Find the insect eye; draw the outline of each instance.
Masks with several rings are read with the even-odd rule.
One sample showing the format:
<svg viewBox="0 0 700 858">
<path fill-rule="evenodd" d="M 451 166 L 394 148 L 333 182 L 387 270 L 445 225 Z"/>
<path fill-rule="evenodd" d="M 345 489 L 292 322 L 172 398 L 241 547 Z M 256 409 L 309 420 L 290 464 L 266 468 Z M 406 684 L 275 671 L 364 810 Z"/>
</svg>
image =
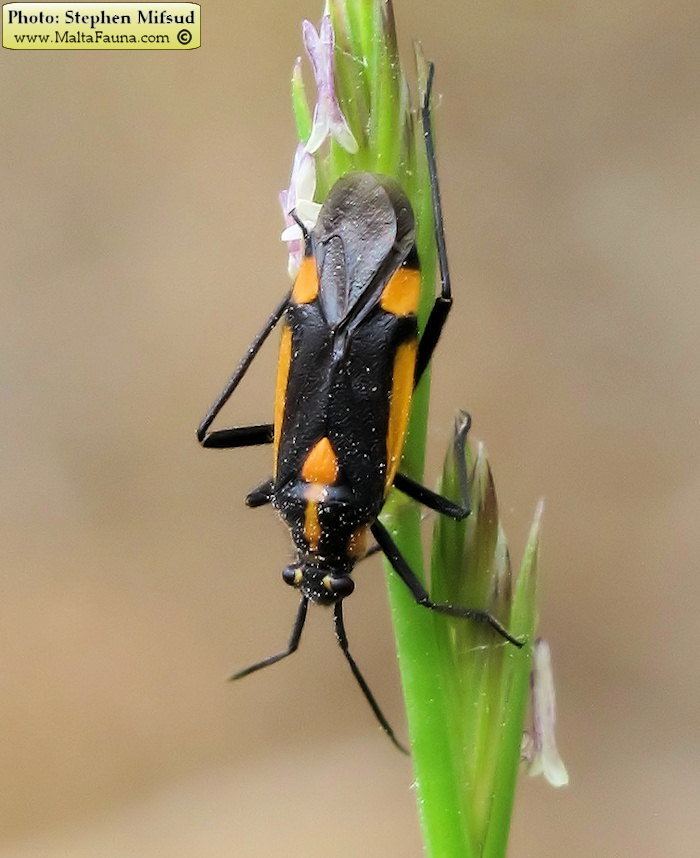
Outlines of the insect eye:
<svg viewBox="0 0 700 858">
<path fill-rule="evenodd" d="M 326 576 L 323 582 L 325 588 L 340 598 L 344 598 L 350 595 L 354 590 L 354 582 L 350 577 L 346 576 L 334 577 Z"/>
<path fill-rule="evenodd" d="M 290 586 L 299 587 L 301 584 L 303 576 L 300 568 L 292 566 L 288 566 L 283 570 L 282 575 L 283 581 Z"/>
</svg>

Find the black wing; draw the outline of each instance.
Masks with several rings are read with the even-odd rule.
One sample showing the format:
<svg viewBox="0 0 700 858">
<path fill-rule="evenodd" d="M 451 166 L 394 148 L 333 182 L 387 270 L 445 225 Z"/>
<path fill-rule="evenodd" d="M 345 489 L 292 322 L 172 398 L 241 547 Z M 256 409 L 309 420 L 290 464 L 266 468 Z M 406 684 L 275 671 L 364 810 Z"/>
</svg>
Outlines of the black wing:
<svg viewBox="0 0 700 858">
<path fill-rule="evenodd" d="M 403 263 L 415 245 L 415 222 L 410 202 L 398 184 L 390 178 L 370 173 L 351 173 L 339 179 L 331 190 L 319 214 L 319 218 L 311 236 L 313 252 L 316 260 L 320 283 L 319 294 L 322 310 L 328 325 L 335 331 L 358 323 L 376 303 L 387 280 Z"/>
</svg>

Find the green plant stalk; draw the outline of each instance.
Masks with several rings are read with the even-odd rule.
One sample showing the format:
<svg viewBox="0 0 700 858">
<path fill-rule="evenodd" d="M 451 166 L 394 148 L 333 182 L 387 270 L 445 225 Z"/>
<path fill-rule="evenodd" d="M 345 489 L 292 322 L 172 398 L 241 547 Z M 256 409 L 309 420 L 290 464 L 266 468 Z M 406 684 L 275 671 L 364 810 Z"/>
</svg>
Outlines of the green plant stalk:
<svg viewBox="0 0 700 858">
<path fill-rule="evenodd" d="M 454 785 L 458 782 L 456 769 L 459 763 L 450 734 L 444 727 L 448 723 L 449 691 L 444 680 L 448 672 L 444 663 L 448 651 L 441 647 L 434 616 L 416 603 L 404 584 L 385 560 L 390 604 L 410 736 L 420 819 L 427 854 L 435 856 L 469 856 L 467 826 L 462 800 Z M 419 509 L 396 492 L 392 492 L 381 518 L 414 572 L 425 581 Z M 414 400 L 403 466 L 416 480 L 422 478 L 428 410 L 429 383 L 422 384 Z"/>
<path fill-rule="evenodd" d="M 451 652 L 454 696 L 450 698 L 448 730 L 457 737 L 461 766 L 456 768 L 456 787 L 463 798 L 470 844 L 467 855 L 501 858 L 505 855 L 519 762 L 524 719 L 528 700 L 532 642 L 535 624 L 537 550 L 541 507 L 536 514 L 513 595 L 508 547 L 499 519 L 495 487 L 484 449 L 480 446 L 475 457 L 467 456 L 470 474 L 472 514 L 465 524 L 438 518 L 435 527 L 431 574 L 436 599 L 487 609 L 509 626 L 510 630 L 528 642 L 523 651 L 496 641 L 489 629 L 451 619 L 441 624 L 441 646 Z M 453 449 L 447 455 L 441 488 L 442 493 L 454 498 L 458 493 Z"/>
<path fill-rule="evenodd" d="M 460 759 L 455 752 L 454 739 L 445 728 L 449 720 L 450 689 L 449 652 L 442 646 L 435 615 L 416 604 L 404 584 L 385 560 L 389 598 L 410 737 L 420 819 L 426 853 L 431 856 L 469 856 L 468 822 L 461 797 L 456 788 Z M 414 572 L 425 583 L 420 517 L 417 507 L 397 492 L 392 492 L 381 518 Z M 423 151 L 416 148 L 418 184 L 425 189 L 417 209 L 419 255 L 422 267 L 423 321 L 432 303 L 435 288 L 436 256 L 432 207 L 428 185 Z M 408 434 L 401 469 L 419 482 L 423 479 L 429 406 L 430 376 L 427 371 L 414 396 Z M 422 144 L 422 135 L 416 135 Z"/>
<path fill-rule="evenodd" d="M 540 503 L 534 518 L 517 581 L 510 614 L 510 624 L 515 633 L 524 637 L 528 643 L 522 652 L 507 652 L 504 673 L 501 684 L 501 694 L 499 710 L 500 740 L 503 751 L 497 760 L 493 786 L 493 798 L 490 813 L 492 821 L 487 831 L 482 854 L 484 858 L 502 858 L 506 853 L 520 759 L 520 746 L 528 701 L 533 642 L 537 623 L 536 606 L 536 596 L 540 522 L 543 508 Z"/>
<path fill-rule="evenodd" d="M 443 657 L 444 675 L 449 685 L 447 719 L 443 728 L 452 736 L 455 752 L 455 780 L 452 787 L 460 798 L 468 841 L 464 855 L 479 854 L 472 848 L 477 839 L 477 823 L 471 802 L 466 800 L 474 780 L 474 759 L 470 751 L 474 745 L 478 716 L 470 702 L 468 692 L 478 690 L 481 699 L 481 660 L 491 655 L 483 649 L 485 644 L 484 631 L 465 621 L 435 616 L 436 632 Z M 475 592 L 484 567 L 483 546 L 491 544 L 490 523 L 492 500 L 489 491 L 483 492 L 469 456 L 466 463 L 472 472 L 471 498 L 473 514 L 466 524 L 440 517 L 436 519 L 431 562 L 431 589 L 434 600 L 466 605 L 480 605 Z M 454 465 L 454 449 L 448 451 L 440 491 L 448 497 L 459 497 L 459 488 Z M 463 574 L 467 555 L 473 568 L 471 575 Z M 473 651 L 478 646 L 483 650 L 474 656 Z M 479 547 L 481 551 L 470 551 L 472 545 Z"/>
</svg>

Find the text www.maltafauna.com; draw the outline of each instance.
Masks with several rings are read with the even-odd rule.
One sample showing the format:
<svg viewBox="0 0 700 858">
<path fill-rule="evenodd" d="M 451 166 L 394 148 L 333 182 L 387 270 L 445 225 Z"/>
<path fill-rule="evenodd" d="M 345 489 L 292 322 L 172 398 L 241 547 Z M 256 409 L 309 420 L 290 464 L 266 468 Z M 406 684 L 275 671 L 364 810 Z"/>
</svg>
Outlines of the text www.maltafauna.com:
<svg viewBox="0 0 700 858">
<path fill-rule="evenodd" d="M 98 30 L 93 30 L 89 32 L 75 31 L 57 31 L 52 34 L 13 34 L 15 43 L 20 44 L 58 45 L 63 44 L 69 45 L 88 44 L 170 44 L 170 37 L 166 34 L 145 34 L 138 36 L 132 34 L 108 33 Z"/>
</svg>

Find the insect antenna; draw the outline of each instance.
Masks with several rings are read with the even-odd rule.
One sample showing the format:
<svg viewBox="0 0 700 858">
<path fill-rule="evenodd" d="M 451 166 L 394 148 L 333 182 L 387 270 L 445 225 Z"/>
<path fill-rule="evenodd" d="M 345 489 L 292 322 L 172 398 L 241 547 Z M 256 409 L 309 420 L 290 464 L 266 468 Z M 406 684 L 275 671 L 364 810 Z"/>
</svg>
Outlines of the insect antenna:
<svg viewBox="0 0 700 858">
<path fill-rule="evenodd" d="M 336 637 L 343 653 L 349 664 L 353 674 L 364 695 L 382 728 L 395 747 L 404 754 L 409 755 L 409 751 L 396 737 L 392 728 L 388 722 L 349 651 L 348 639 L 345 630 L 343 618 L 342 602 L 337 602 L 334 607 L 334 621 Z"/>
<path fill-rule="evenodd" d="M 249 675 L 254 672 L 274 664 L 292 654 L 297 650 L 307 615 L 308 601 L 307 597 L 302 597 L 299 606 L 296 617 L 287 648 L 283 651 L 277 654 L 268 657 L 244 669 L 239 671 L 230 677 L 231 682 L 237 680 Z"/>
</svg>

